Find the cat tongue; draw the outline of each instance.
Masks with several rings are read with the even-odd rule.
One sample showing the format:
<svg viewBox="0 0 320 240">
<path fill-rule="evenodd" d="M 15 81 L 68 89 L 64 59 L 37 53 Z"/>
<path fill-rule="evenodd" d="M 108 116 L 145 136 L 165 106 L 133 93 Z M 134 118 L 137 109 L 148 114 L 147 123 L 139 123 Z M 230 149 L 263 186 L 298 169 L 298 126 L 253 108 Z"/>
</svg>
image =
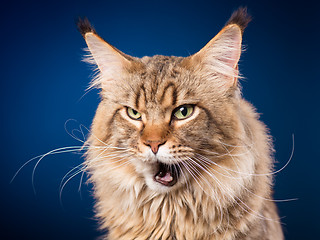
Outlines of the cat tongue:
<svg viewBox="0 0 320 240">
<path fill-rule="evenodd" d="M 166 165 L 160 163 L 159 167 L 159 171 L 155 176 L 154 178 L 155 180 L 163 185 L 168 186 L 173 186 L 177 181 L 175 174 L 168 168 L 170 167 L 164 166 Z"/>
<path fill-rule="evenodd" d="M 164 173 L 160 172 L 159 175 L 156 176 L 156 180 L 163 182 L 171 182 L 173 179 L 173 177 L 172 177 L 170 172 L 166 172 Z"/>
</svg>

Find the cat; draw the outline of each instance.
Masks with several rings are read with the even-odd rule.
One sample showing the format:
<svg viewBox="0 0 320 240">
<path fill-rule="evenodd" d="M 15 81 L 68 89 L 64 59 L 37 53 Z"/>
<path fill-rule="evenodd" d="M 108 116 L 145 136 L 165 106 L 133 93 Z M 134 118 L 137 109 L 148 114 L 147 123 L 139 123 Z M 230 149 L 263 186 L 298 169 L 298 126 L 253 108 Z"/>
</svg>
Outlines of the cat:
<svg viewBox="0 0 320 240">
<path fill-rule="evenodd" d="M 94 189 L 96 216 L 99 220 L 101 230 L 106 232 L 102 239 L 119 240 L 159 240 L 264 239 L 276 240 L 284 238 L 276 206 L 272 198 L 272 190 L 273 148 L 267 128 L 260 120 L 253 106 L 243 99 L 240 90 L 238 64 L 242 49 L 242 34 L 251 19 L 245 8 L 239 8 L 233 14 L 221 31 L 198 52 L 188 57 L 160 56 L 137 58 L 125 54 L 106 42 L 99 36 L 86 18 L 79 20 L 78 27 L 88 46 L 86 61 L 97 66 L 97 74 L 90 86 L 100 88 L 101 100 L 92 124 L 91 133 L 86 143 L 87 148 L 85 165 Z"/>
</svg>

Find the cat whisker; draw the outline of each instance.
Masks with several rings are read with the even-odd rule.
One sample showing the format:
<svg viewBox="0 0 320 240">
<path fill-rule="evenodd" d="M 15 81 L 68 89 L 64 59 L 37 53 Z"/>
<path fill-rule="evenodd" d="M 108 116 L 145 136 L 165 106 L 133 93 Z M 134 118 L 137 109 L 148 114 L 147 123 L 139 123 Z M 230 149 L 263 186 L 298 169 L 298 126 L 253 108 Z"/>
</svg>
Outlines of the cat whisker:
<svg viewBox="0 0 320 240">
<path fill-rule="evenodd" d="M 253 143 L 249 144 L 244 143 L 243 145 L 236 145 L 230 144 L 223 142 L 220 140 L 215 139 L 214 141 L 216 141 L 218 143 L 227 147 L 238 148 L 248 148 L 253 149 L 251 148 L 255 145 Z"/>
<path fill-rule="evenodd" d="M 211 155 L 213 155 L 216 157 L 214 158 L 219 158 L 227 156 L 232 156 L 237 157 L 242 156 L 250 152 L 250 150 L 248 149 L 244 152 L 239 153 L 235 154 L 232 154 L 230 153 L 236 150 L 236 148 L 229 150 L 229 152 L 224 153 L 220 153 L 212 151 L 205 149 L 203 149 L 195 148 L 195 150 L 207 153 Z"/>
<path fill-rule="evenodd" d="M 264 220 L 273 221 L 278 222 L 274 219 L 268 218 L 264 216 L 252 209 L 247 205 L 238 197 L 233 194 L 231 194 L 232 191 L 227 187 L 221 181 L 220 182 L 216 176 L 215 176 L 205 168 L 191 158 L 188 160 L 190 160 L 200 168 L 206 172 L 213 180 L 215 180 L 218 185 L 224 189 L 229 189 L 226 193 L 228 196 L 229 194 L 230 199 L 232 199 L 234 198 L 240 202 L 240 203 L 236 202 L 238 201 L 234 202 L 247 213 Z M 244 207 L 240 204 L 241 202 L 245 207 Z M 252 213 L 247 210 L 248 209 L 253 212 Z M 197 169 L 198 174 L 202 174 L 198 171 Z M 206 183 L 208 183 L 207 180 Z"/>
<path fill-rule="evenodd" d="M 74 152 L 78 152 L 82 151 L 82 150 L 82 146 L 71 146 L 67 147 L 64 147 L 55 149 L 48 152 L 44 154 L 40 155 L 37 156 L 32 158 L 23 164 L 16 172 L 12 178 L 10 182 L 11 183 L 12 183 L 21 170 L 27 165 L 31 162 L 35 160 L 40 158 L 42 159 L 47 156 L 56 154 L 67 153 Z M 85 149 L 83 149 L 83 150 L 87 150 Z"/>
<path fill-rule="evenodd" d="M 190 167 L 188 163 L 185 161 L 183 162 L 181 162 L 181 163 L 187 171 L 192 177 L 201 189 L 202 191 L 206 192 L 202 187 L 200 183 L 198 181 L 197 175 L 196 177 L 193 172 L 189 167 Z"/>
<path fill-rule="evenodd" d="M 213 193 L 214 194 L 206 193 L 208 192 L 204 190 L 202 186 L 199 182 L 200 179 L 195 175 L 194 174 L 191 168 L 192 168 L 192 165 L 188 164 L 188 162 L 186 161 L 181 162 L 181 163 L 189 173 L 192 177 L 203 192 L 210 196 L 214 198 L 217 205 L 220 210 L 220 220 L 219 227 L 222 222 L 223 216 L 223 214 L 222 207 L 219 199 L 215 197 L 217 195 Z M 213 189 L 209 183 L 209 189 L 213 190 L 214 188 Z"/>
<path fill-rule="evenodd" d="M 35 194 L 36 194 L 36 192 L 34 184 L 34 179 L 36 170 L 42 160 L 46 157 L 52 155 L 60 154 L 65 153 L 80 153 L 89 149 L 103 149 L 107 147 L 103 146 L 89 146 L 84 145 L 80 146 L 68 146 L 55 149 L 52 150 L 44 154 L 42 154 L 32 158 L 23 164 L 16 172 L 12 178 L 10 182 L 11 183 L 14 181 L 17 176 L 22 170 L 25 167 L 30 163 L 36 160 L 37 160 L 34 167 L 33 166 L 32 175 L 32 187 Z M 123 148 L 113 147 L 111 146 L 106 146 L 113 149 L 125 149 Z"/>
<path fill-rule="evenodd" d="M 222 145 L 223 147 L 227 152 L 231 158 L 233 162 L 237 168 L 237 171 L 241 172 L 240 171 L 239 166 L 237 162 L 235 161 L 234 156 L 232 156 L 230 152 L 224 144 Z M 232 174 L 230 172 L 226 172 L 230 175 Z M 249 151 L 248 147 L 247 150 L 248 151 Z M 236 148 L 231 149 L 233 150 Z"/>
<path fill-rule="evenodd" d="M 195 159 L 201 162 L 206 164 L 208 166 L 212 165 L 212 164 L 217 166 L 221 168 L 222 168 L 223 171 L 230 175 L 226 175 L 218 171 L 213 168 L 211 169 L 216 173 L 217 173 L 222 176 L 233 179 L 238 180 L 243 178 L 241 177 L 236 177 L 231 175 L 228 171 L 229 170 L 223 169 L 225 168 L 221 166 L 215 162 L 210 160 L 210 159 L 205 157 L 201 155 L 197 155 L 199 156 L 194 156 L 193 159 Z"/>
<path fill-rule="evenodd" d="M 194 164 L 204 171 L 211 175 L 212 174 L 205 169 L 207 168 L 205 168 L 198 163 L 193 160 L 193 159 L 188 157 L 188 159 L 191 163 L 190 165 L 193 170 L 203 179 L 208 186 L 209 188 L 212 192 L 212 194 L 207 192 L 203 190 L 205 193 L 211 197 L 213 197 L 218 206 L 220 214 L 220 220 L 218 225 L 217 226 L 216 230 L 213 232 L 216 232 L 222 224 L 223 218 L 223 212 L 222 207 L 220 201 L 221 200 L 215 197 L 218 195 L 213 192 L 215 188 L 213 186 L 204 176 L 204 175 L 199 172 L 200 171 L 195 168 L 196 167 L 192 167 L 193 165 Z M 219 186 L 218 184 L 218 188 L 220 188 Z"/>
<path fill-rule="evenodd" d="M 72 121 L 77 123 L 78 125 L 78 121 L 74 119 L 69 119 L 65 122 L 64 127 L 64 128 L 68 135 L 72 137 L 74 139 L 78 141 L 83 143 L 83 145 L 86 141 L 85 135 L 83 131 L 82 126 L 84 127 L 84 125 L 80 124 L 79 125 L 79 129 L 74 129 L 70 132 L 67 127 L 68 123 Z M 81 134 L 83 139 L 82 141 L 79 137 L 76 136 L 75 132 L 77 132 Z M 90 131 L 85 127 L 88 131 L 90 134 Z"/>
<path fill-rule="evenodd" d="M 125 150 L 127 151 L 114 152 L 114 150 L 111 154 L 102 152 L 97 156 L 89 161 L 86 161 L 87 168 L 97 168 L 109 165 L 113 165 L 123 161 L 125 158 L 125 162 L 130 162 L 130 157 L 133 156 L 133 155 L 130 150 L 130 149 Z M 116 167 L 108 169 L 109 170 L 117 168 L 117 166 Z M 121 163 L 118 167 L 122 166 L 122 164 Z M 115 162 L 114 160 L 115 158 Z"/>
<path fill-rule="evenodd" d="M 79 169 L 85 169 L 85 165 L 86 164 L 82 163 L 78 165 L 67 172 L 62 179 L 60 183 L 59 189 L 61 189 L 61 187 L 63 184 L 64 180 L 68 177 L 69 177 L 69 176 L 74 170 Z"/>
<path fill-rule="evenodd" d="M 209 170 L 209 166 L 207 164 L 206 166 L 200 165 L 202 164 L 194 159 L 195 158 L 188 157 L 189 163 L 190 161 L 192 165 L 193 164 L 200 168 L 201 170 L 205 172 L 210 176 L 212 176 L 212 174 Z M 209 183 L 207 179 L 206 182 L 209 186 L 210 187 L 212 187 L 211 189 L 213 189 L 212 185 L 210 184 Z M 202 174 L 197 169 L 197 173 L 202 176 L 204 175 Z"/>
<path fill-rule="evenodd" d="M 106 166 L 111 165 L 111 166 L 115 164 L 123 162 L 124 157 L 122 158 L 117 157 L 111 158 L 109 159 L 108 157 L 108 161 L 109 162 L 105 161 L 106 157 L 101 157 L 103 158 L 99 158 L 94 161 L 96 162 L 93 162 L 87 163 L 86 168 L 87 169 L 93 168 L 97 168 Z M 115 161 L 112 159 L 116 159 Z M 128 160 L 127 160 L 128 162 L 130 161 Z"/>
<path fill-rule="evenodd" d="M 229 171 L 243 175 L 254 176 L 267 176 L 276 174 L 280 172 L 286 168 L 289 164 L 291 161 L 293 157 L 295 148 L 294 139 L 294 133 L 292 136 L 292 148 L 290 156 L 284 166 L 283 166 L 279 169 L 275 171 L 268 173 L 254 174 L 256 173 L 246 173 L 234 170 L 227 167 L 220 166 L 219 164 L 208 158 L 198 153 L 194 153 L 197 155 L 203 160 L 211 163 L 223 169 L 227 172 Z M 242 156 L 240 155 L 224 154 L 226 155 L 219 155 L 222 156 L 228 156 L 233 157 Z M 208 151 L 206 150 L 200 150 L 203 151 Z M 294 200 L 296 199 L 291 199 Z"/>
<path fill-rule="evenodd" d="M 106 158 L 113 163 L 117 163 L 118 162 L 123 161 L 123 159 L 119 159 L 119 156 L 129 150 L 123 151 L 123 150 L 125 148 L 120 148 L 122 151 L 121 151 L 117 153 L 113 151 L 112 150 L 111 154 L 106 154 L 106 151 L 111 149 L 115 149 L 119 150 L 120 149 L 118 148 L 110 146 L 104 147 L 106 146 L 100 147 L 102 146 L 90 146 L 91 149 L 102 149 L 101 153 L 94 159 L 90 160 L 89 164 L 94 164 L 94 167 L 97 167 L 104 166 L 109 163 L 105 161 L 99 164 L 95 164 L 94 162 Z M 88 167 L 88 162 L 85 162 L 78 165 L 72 169 L 65 175 L 61 181 L 60 186 L 60 194 L 59 192 L 60 197 L 60 201 L 62 201 L 62 194 L 63 190 L 68 182 L 73 178 L 80 173 L 82 173 L 79 185 L 78 191 L 80 192 L 83 176 L 85 171 Z M 117 161 L 111 161 L 114 159 L 117 159 Z M 119 167 L 123 165 L 125 164 L 120 164 Z M 69 178 L 65 181 L 64 181 L 67 177 Z M 124 163 L 125 163 L 129 161 L 125 161 Z M 112 170 L 113 168 L 109 169 Z"/>
<path fill-rule="evenodd" d="M 111 171 L 115 169 L 119 168 L 123 166 L 125 166 L 131 163 L 130 162 L 129 160 L 125 160 L 127 161 L 122 161 L 124 162 L 120 164 L 111 168 L 108 168 L 108 171 Z"/>
<path fill-rule="evenodd" d="M 74 173 L 64 182 L 62 186 L 58 187 L 60 188 L 59 195 L 60 202 L 62 205 L 62 194 L 63 190 L 68 182 L 73 178 L 80 173 L 84 171 L 84 167 L 81 168 Z M 74 168 L 73 167 L 72 171 L 77 168 L 78 168 L 78 166 Z M 65 176 L 64 178 L 66 178 Z"/>
<path fill-rule="evenodd" d="M 103 155 L 107 157 L 119 156 L 121 154 L 128 152 L 130 152 L 130 149 L 124 148 L 120 148 L 109 145 L 105 146 L 99 146 L 98 148 L 102 149 L 103 151 L 100 152 L 96 157 L 98 158 Z M 89 151 L 92 150 L 92 149 L 90 146 L 88 149 Z M 106 152 L 107 150 L 111 151 L 107 153 Z M 97 148 L 93 146 L 93 149 Z"/>
<path fill-rule="evenodd" d="M 215 231 L 221 226 L 223 218 L 223 212 L 222 205 L 220 199 L 216 197 L 217 195 L 214 191 L 215 188 L 212 185 L 193 165 L 195 163 L 190 157 L 191 164 L 188 164 L 191 170 L 195 171 L 196 174 L 200 177 L 198 180 L 202 179 L 204 182 L 204 183 L 208 185 L 208 187 L 212 192 L 209 193 L 203 189 L 202 185 L 196 180 L 197 176 L 191 173 L 190 173 L 202 190 L 205 193 L 211 197 L 215 199 L 214 200 L 217 204 L 218 209 L 219 207 L 220 216 L 220 220 Z M 203 168 L 201 165 L 197 164 L 195 164 L 199 167 L 203 169 Z M 187 160 L 185 163 L 187 164 Z M 220 188 L 219 185 L 218 188 Z"/>
<path fill-rule="evenodd" d="M 272 199 L 263 197 L 254 193 L 246 187 L 239 181 L 238 184 L 244 189 L 251 194 L 259 198 L 267 201 L 278 202 L 284 202 L 296 200 L 298 199 L 282 199 L 284 200 Z M 237 169 L 240 173 L 239 166 L 233 157 L 231 156 L 232 159 L 237 168 Z M 226 149 L 225 147 L 226 151 L 228 151 L 227 147 Z M 230 172 L 226 172 L 229 173 L 231 176 Z"/>
<path fill-rule="evenodd" d="M 82 199 L 81 188 L 84 176 L 85 171 L 82 171 L 82 172 L 79 184 L 78 191 L 80 194 L 81 199 Z"/>
<path fill-rule="evenodd" d="M 67 150 L 62 150 L 64 149 L 73 148 L 71 147 L 63 147 L 65 148 L 61 148 L 50 151 L 45 154 L 42 155 L 36 163 L 33 169 L 32 174 L 32 185 L 35 195 L 36 193 L 34 185 L 34 178 L 35 172 L 37 168 L 40 163 L 46 156 L 58 154 L 65 153 L 81 151 L 84 149 L 82 148 L 79 149 L 79 148 Z"/>
<path fill-rule="evenodd" d="M 46 153 L 35 157 L 29 160 L 22 165 L 17 171 L 12 178 L 10 182 L 11 183 L 13 182 L 16 177 L 26 165 L 35 160 L 38 159 L 38 160 L 35 165 L 32 172 L 32 184 L 34 192 L 35 194 L 34 181 L 34 177 L 35 171 L 40 162 L 47 156 L 52 155 L 64 153 L 79 152 L 83 151 L 81 150 L 87 150 L 80 146 L 70 146 L 68 147 L 64 147 L 55 149 L 50 151 Z"/>
<path fill-rule="evenodd" d="M 258 219 L 270 221 L 278 223 L 280 223 L 279 221 L 271 218 L 266 217 L 262 215 L 258 212 L 249 207 L 249 206 L 242 201 L 239 197 L 235 196 L 234 196 L 236 200 L 240 201 L 240 202 L 239 204 L 237 201 L 235 203 L 242 209 L 249 214 L 253 216 L 258 218 Z M 242 205 L 240 203 L 241 203 L 245 206 L 240 206 Z"/>
<path fill-rule="evenodd" d="M 251 194 L 261 199 L 273 202 L 284 202 L 293 201 L 297 200 L 297 198 L 287 199 L 276 199 L 266 198 L 261 196 L 254 193 L 250 190 L 243 184 L 239 181 L 238 182 L 238 184 L 244 189 Z M 242 177 L 236 177 L 232 176 L 230 172 L 229 172 L 224 169 L 223 169 L 229 176 L 222 173 L 218 171 L 213 168 L 209 169 L 220 175 L 228 178 L 235 179 L 237 180 L 242 179 Z M 205 160 L 206 159 L 199 159 L 195 157 L 193 158 L 200 160 L 198 161 Z M 247 174 L 248 175 L 244 177 L 250 177 L 253 175 Z M 208 164 L 208 161 L 204 162 L 207 164 Z"/>
<path fill-rule="evenodd" d="M 178 159 L 177 163 L 178 162 L 177 166 L 181 174 L 184 179 L 185 182 L 187 186 L 187 189 L 191 189 L 189 183 L 189 181 L 185 175 L 185 174 L 180 164 L 182 164 L 181 161 L 181 159 L 180 158 L 176 158 L 177 161 Z"/>
<path fill-rule="evenodd" d="M 237 196 L 233 194 L 232 195 L 230 190 L 226 192 L 227 196 L 228 194 L 231 200 L 232 199 L 234 198 L 238 201 L 234 202 L 242 209 L 249 214 L 259 218 L 259 219 L 271 221 L 275 222 L 279 222 L 277 220 L 270 218 L 268 218 L 262 215 L 258 212 L 249 207 L 246 203 L 245 203 Z M 224 189 L 229 188 L 219 180 L 217 177 L 212 174 L 209 175 Z M 242 203 L 243 205 L 243 206 L 241 205 Z M 239 182 L 238 183 L 239 185 Z"/>
<path fill-rule="evenodd" d="M 84 125 L 80 123 L 78 123 L 78 121 L 74 119 L 69 119 L 65 122 L 64 126 L 65 130 L 69 136 L 70 136 L 76 140 L 83 143 L 84 145 L 83 144 L 84 148 L 86 146 L 94 147 L 89 143 L 86 141 L 88 141 L 85 136 L 84 129 L 86 130 L 88 134 L 96 139 L 100 143 L 105 146 L 109 148 L 118 149 L 127 149 L 125 148 L 124 148 L 112 146 L 108 144 L 99 138 L 94 134 L 90 130 L 89 128 Z M 67 124 L 72 121 L 73 121 L 79 124 L 79 129 L 75 129 L 71 130 L 71 133 L 68 129 Z M 82 140 L 76 136 L 76 132 L 80 133 L 83 139 L 84 140 Z M 98 146 L 101 147 L 103 146 Z"/>
<path fill-rule="evenodd" d="M 267 176 L 276 174 L 280 172 L 288 166 L 288 165 L 291 161 L 292 160 L 295 148 L 294 141 L 294 135 L 292 135 L 292 148 L 291 153 L 289 158 L 283 167 L 282 167 L 278 170 L 268 173 L 260 173 L 262 174 L 256 173 L 246 173 L 234 170 L 227 167 L 222 166 L 208 158 L 200 154 L 196 153 L 196 155 L 201 157 L 201 159 L 206 159 L 206 161 L 210 161 L 213 164 L 220 168 L 226 170 L 224 171 L 228 171 L 243 175 L 254 176 Z"/>
</svg>

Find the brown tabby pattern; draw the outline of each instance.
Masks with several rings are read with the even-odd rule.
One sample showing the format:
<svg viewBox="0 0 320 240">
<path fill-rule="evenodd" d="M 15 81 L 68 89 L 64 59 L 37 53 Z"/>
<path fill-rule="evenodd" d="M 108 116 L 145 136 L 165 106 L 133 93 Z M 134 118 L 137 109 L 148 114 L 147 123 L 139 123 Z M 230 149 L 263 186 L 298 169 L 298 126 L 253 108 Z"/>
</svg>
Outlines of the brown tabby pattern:
<svg viewBox="0 0 320 240">
<path fill-rule="evenodd" d="M 88 149 L 86 164 L 96 199 L 96 215 L 100 220 L 102 230 L 109 230 L 104 239 L 117 240 L 160 240 L 263 239 L 283 239 L 279 218 L 271 194 L 273 160 L 271 156 L 273 150 L 265 125 L 258 120 L 259 117 L 252 105 L 245 101 L 241 95 L 238 82 L 238 62 L 241 52 L 242 33 L 250 19 L 243 7 L 236 11 L 223 29 L 199 52 L 187 58 L 160 56 L 137 58 L 126 55 L 107 43 L 97 35 L 87 20 L 80 20 L 79 28 L 85 39 L 89 49 L 87 61 L 96 64 L 98 72 L 91 86 L 101 88 L 101 102 L 97 110 L 92 126 L 90 138 L 87 142 Z"/>
</svg>

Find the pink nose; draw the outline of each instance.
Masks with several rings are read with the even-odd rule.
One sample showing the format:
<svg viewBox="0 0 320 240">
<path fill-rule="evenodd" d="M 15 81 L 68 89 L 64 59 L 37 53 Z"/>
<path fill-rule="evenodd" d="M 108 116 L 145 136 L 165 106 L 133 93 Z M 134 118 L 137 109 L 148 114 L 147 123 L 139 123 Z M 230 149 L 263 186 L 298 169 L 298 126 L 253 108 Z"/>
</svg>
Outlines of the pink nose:
<svg viewBox="0 0 320 240">
<path fill-rule="evenodd" d="M 153 141 L 147 140 L 144 144 L 148 146 L 150 146 L 151 149 L 154 154 L 156 154 L 158 152 L 159 148 L 159 146 L 164 144 L 166 142 L 164 141 Z"/>
</svg>

